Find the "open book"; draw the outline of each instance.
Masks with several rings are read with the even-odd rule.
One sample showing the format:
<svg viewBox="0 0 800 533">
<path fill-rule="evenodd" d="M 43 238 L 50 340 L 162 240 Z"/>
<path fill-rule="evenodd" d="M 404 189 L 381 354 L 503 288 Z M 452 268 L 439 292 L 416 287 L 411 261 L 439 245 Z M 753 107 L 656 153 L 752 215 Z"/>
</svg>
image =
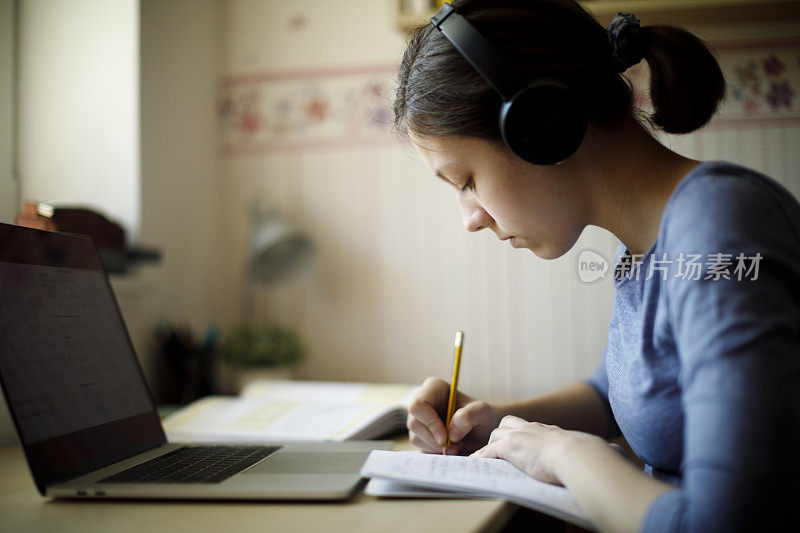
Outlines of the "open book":
<svg viewBox="0 0 800 533">
<path fill-rule="evenodd" d="M 417 452 L 373 450 L 361 470 L 362 476 L 392 481 L 418 487 L 460 492 L 462 496 L 466 493 L 501 498 L 526 507 L 552 515 L 589 529 L 594 528 L 566 489 L 535 480 L 505 460 L 429 454 Z"/>
<path fill-rule="evenodd" d="M 404 429 L 408 402 L 415 387 L 410 385 L 300 381 L 256 381 L 247 386 L 239 396 L 209 396 L 198 400 L 167 417 L 163 424 L 169 440 L 179 442 L 242 442 L 253 441 L 354 440 L 378 438 Z"/>
</svg>

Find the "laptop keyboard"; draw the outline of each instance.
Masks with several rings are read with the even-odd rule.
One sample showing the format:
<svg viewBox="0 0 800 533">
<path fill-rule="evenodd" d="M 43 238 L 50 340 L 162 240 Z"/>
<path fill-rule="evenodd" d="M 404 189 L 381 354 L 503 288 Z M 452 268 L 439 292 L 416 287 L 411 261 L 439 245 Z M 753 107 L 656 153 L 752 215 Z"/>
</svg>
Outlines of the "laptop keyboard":
<svg viewBox="0 0 800 533">
<path fill-rule="evenodd" d="M 278 450 L 281 446 L 186 446 L 140 464 L 101 480 L 97 483 L 197 483 L 210 484 L 219 483 L 253 465 Z"/>
</svg>

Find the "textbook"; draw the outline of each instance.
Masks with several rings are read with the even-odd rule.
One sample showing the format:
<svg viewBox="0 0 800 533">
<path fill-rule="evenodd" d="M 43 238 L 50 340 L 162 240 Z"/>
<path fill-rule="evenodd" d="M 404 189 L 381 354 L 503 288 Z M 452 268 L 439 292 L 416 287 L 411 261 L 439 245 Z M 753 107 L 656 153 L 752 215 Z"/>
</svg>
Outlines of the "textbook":
<svg viewBox="0 0 800 533">
<path fill-rule="evenodd" d="M 446 491 L 458 491 L 461 497 L 468 494 L 500 498 L 562 519 L 588 529 L 594 528 L 568 491 L 564 488 L 537 481 L 505 460 L 441 455 L 407 451 L 393 451 L 373 450 L 361 470 L 362 476 L 394 482 L 409 486 Z"/>
<path fill-rule="evenodd" d="M 222 442 L 360 440 L 379 438 L 405 429 L 408 402 L 415 385 L 279 380 L 260 380 L 250 384 L 237 396 L 207 396 L 194 402 L 165 418 L 163 425 L 169 440 L 177 442 Z"/>
</svg>

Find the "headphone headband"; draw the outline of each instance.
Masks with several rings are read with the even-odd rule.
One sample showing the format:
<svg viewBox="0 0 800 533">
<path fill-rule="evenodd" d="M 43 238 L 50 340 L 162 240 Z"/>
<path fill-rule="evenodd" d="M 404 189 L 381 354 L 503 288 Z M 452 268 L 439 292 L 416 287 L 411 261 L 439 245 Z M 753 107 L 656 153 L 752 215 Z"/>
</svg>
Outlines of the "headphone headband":
<svg viewBox="0 0 800 533">
<path fill-rule="evenodd" d="M 501 97 L 505 101 L 509 101 L 526 85 L 525 81 L 490 42 L 471 24 L 448 3 L 444 3 L 440 11 L 430 19 L 431 23 L 442 32 L 461 54 Z"/>
</svg>

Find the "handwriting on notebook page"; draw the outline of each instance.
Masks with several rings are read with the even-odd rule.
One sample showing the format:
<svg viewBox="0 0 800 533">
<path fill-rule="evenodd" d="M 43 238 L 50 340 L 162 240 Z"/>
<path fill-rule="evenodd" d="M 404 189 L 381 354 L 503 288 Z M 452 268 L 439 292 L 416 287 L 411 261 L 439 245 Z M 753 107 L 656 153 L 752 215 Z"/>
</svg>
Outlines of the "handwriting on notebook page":
<svg viewBox="0 0 800 533">
<path fill-rule="evenodd" d="M 445 478 L 462 482 L 480 481 L 481 485 L 491 489 L 502 483 L 506 483 L 511 480 L 530 481 L 530 477 L 506 461 L 498 459 L 474 458 L 459 456 L 444 456 L 432 454 L 420 454 L 411 453 L 403 455 L 400 471 L 412 475 L 423 475 L 434 478 Z"/>
</svg>

